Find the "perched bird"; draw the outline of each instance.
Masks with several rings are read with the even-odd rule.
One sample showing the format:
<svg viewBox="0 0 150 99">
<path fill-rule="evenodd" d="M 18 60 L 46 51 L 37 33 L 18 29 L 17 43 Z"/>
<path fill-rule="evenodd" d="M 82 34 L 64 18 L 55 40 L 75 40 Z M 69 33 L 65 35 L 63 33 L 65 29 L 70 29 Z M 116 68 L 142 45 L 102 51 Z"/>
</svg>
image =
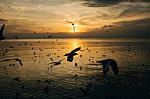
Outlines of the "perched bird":
<svg viewBox="0 0 150 99">
<path fill-rule="evenodd" d="M 82 47 L 79 47 L 73 50 L 69 53 L 68 53 L 63 56 L 67 56 L 67 60 L 68 62 L 72 62 L 73 61 L 73 57 L 76 55 L 78 55 L 76 52 L 82 49 L 80 48 Z"/>
<path fill-rule="evenodd" d="M 1 40 L 5 39 L 5 35 L 4 37 L 3 33 L 5 25 L 5 23 L 4 23 L 0 30 L 0 40 Z"/>
<path fill-rule="evenodd" d="M 96 62 L 101 64 L 99 65 L 103 65 L 103 72 L 105 76 L 105 73 L 107 73 L 109 69 L 109 67 L 110 65 L 115 75 L 117 75 L 119 72 L 117 62 L 113 59 L 104 59 L 106 60 L 96 61 Z"/>
</svg>

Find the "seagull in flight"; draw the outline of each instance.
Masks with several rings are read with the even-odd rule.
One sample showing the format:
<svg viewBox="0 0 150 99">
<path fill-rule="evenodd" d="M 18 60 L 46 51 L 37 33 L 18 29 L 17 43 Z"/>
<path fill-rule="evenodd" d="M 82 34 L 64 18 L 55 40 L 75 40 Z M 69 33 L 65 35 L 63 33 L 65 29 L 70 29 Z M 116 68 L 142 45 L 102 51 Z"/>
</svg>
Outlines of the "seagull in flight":
<svg viewBox="0 0 150 99">
<path fill-rule="evenodd" d="M 63 60 L 60 60 L 56 62 L 56 60 L 54 63 L 54 61 L 48 64 L 52 64 L 51 67 L 52 68 L 54 66 L 62 64 L 60 63 L 65 59 L 61 59 Z"/>
<path fill-rule="evenodd" d="M 67 21 L 65 22 L 70 23 L 71 23 L 73 27 L 73 31 L 75 32 L 75 24 L 73 22 Z"/>
<path fill-rule="evenodd" d="M 19 62 L 22 67 L 23 65 L 23 64 L 21 60 L 17 58 L 13 58 L 15 59 L 5 59 L 1 61 L 0 62 L 5 61 L 10 61 L 14 60 Z"/>
<path fill-rule="evenodd" d="M 73 50 L 69 53 L 67 53 L 63 56 L 67 56 L 67 60 L 68 62 L 72 62 L 73 61 L 73 57 L 76 55 L 78 55 L 76 52 L 82 49 L 80 48 L 82 47 L 79 47 Z"/>
<path fill-rule="evenodd" d="M 116 76 L 119 72 L 117 62 L 113 59 L 104 59 L 106 60 L 97 61 L 95 61 L 101 65 L 103 65 L 103 72 L 105 76 L 105 72 L 106 74 L 109 70 L 109 66 L 111 66 L 112 70 Z"/>
<path fill-rule="evenodd" d="M 1 40 L 5 39 L 5 35 L 4 37 L 3 33 L 5 25 L 5 23 L 4 23 L 0 30 L 0 40 Z"/>
</svg>

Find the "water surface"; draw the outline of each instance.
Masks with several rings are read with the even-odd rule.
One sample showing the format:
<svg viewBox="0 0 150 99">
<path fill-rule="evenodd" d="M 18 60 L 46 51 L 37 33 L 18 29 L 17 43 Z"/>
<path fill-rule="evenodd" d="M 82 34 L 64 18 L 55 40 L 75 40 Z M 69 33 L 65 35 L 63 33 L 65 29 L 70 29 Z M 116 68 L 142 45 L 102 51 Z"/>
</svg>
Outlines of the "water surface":
<svg viewBox="0 0 150 99">
<path fill-rule="evenodd" d="M 0 62 L 0 99 L 13 99 L 17 98 L 22 99 L 76 99 L 110 99 L 114 98 L 119 99 L 148 99 L 150 96 L 150 59 L 150 41 L 147 39 L 100 39 L 95 39 L 16 39 L 0 41 L 0 60 L 11 58 L 18 58 L 22 60 L 23 66 L 22 66 L 17 62 L 14 61 Z M 96 64 L 96 60 L 101 60 L 111 58 L 116 60 L 118 64 L 119 68 L 119 75 L 116 77 L 110 69 L 109 73 L 105 76 L 102 74 L 102 65 L 88 65 L 91 64 Z M 77 56 L 75 56 L 73 62 L 67 62 L 64 54 L 69 52 L 77 47 L 81 47 L 83 51 L 79 51 Z M 50 63 L 52 62 L 50 58 L 52 58 L 55 62 L 65 58 L 60 65 L 51 67 Z M 88 94 L 84 94 L 80 89 L 85 89 L 90 82 L 92 85 L 87 93 Z M 16 77 L 20 77 L 21 82 L 18 82 L 11 80 Z M 48 91 L 43 90 L 48 86 Z M 20 93 L 20 95 L 16 97 L 16 93 Z M 47 80 L 51 83 L 42 82 Z M 79 66 L 74 66 L 76 62 Z M 38 80 L 42 81 L 39 83 L 36 81 Z M 21 87 L 24 86 L 24 88 Z"/>
</svg>

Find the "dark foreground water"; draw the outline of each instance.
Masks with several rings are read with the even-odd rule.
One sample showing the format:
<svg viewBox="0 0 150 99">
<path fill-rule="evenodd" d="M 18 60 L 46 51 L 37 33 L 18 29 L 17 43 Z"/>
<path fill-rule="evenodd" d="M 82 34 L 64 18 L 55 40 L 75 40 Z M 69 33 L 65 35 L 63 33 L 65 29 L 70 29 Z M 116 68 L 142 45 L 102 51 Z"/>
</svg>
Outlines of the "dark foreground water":
<svg viewBox="0 0 150 99">
<path fill-rule="evenodd" d="M 19 40 L 8 40 L 0 41 L 0 99 L 63 99 L 149 99 L 150 95 L 150 40 L 146 39 L 81 39 L 33 39 L 25 39 Z M 106 58 L 111 58 L 116 60 L 118 63 L 120 73 L 116 77 L 110 69 L 109 72 L 105 77 L 103 74 L 101 65 L 95 65 L 97 60 L 108 59 Z M 81 47 L 83 49 L 77 53 L 80 55 L 75 56 L 73 62 L 67 62 L 64 54 L 70 51 L 77 47 Z M 19 62 L 11 61 L 3 61 L 1 60 L 8 59 L 17 58 L 21 59 L 23 66 L 20 65 Z M 51 67 L 51 61 L 58 61 L 65 58 L 60 65 Z M 13 80 L 11 80 L 19 76 L 20 82 Z M 88 90 L 87 86 L 90 85 Z M 77 66 L 74 64 L 77 63 Z"/>
</svg>

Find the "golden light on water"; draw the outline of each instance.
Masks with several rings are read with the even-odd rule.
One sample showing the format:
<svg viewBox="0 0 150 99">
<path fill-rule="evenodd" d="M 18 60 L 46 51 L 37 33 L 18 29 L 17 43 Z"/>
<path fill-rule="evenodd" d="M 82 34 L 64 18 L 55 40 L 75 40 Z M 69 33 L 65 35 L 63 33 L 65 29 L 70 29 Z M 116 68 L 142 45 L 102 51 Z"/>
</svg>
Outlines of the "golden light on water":
<svg viewBox="0 0 150 99">
<path fill-rule="evenodd" d="M 72 46 L 72 49 L 74 49 L 81 46 L 80 43 L 81 42 L 77 39 L 75 39 L 71 42 Z"/>
</svg>

